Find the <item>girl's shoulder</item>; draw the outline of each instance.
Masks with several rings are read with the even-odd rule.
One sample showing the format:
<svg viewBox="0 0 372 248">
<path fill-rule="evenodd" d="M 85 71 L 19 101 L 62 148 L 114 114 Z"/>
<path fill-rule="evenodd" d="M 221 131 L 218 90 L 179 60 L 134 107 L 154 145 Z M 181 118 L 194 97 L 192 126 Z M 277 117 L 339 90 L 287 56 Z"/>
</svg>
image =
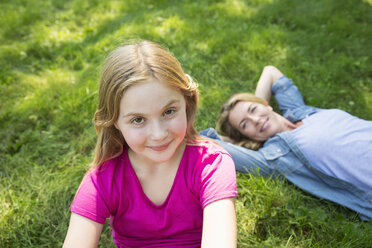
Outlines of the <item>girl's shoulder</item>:
<svg viewBox="0 0 372 248">
<path fill-rule="evenodd" d="M 204 156 L 209 155 L 226 155 L 230 156 L 226 150 L 217 142 L 216 141 L 204 138 L 201 138 L 197 140 L 192 140 L 187 142 L 187 145 L 191 153 L 197 153 Z"/>
<path fill-rule="evenodd" d="M 123 170 L 126 159 L 125 159 L 127 155 L 127 149 L 123 149 L 122 153 L 117 156 L 107 160 L 103 162 L 100 166 L 92 168 L 89 169 L 87 173 L 93 176 L 108 177 L 112 176 L 120 170 Z"/>
<path fill-rule="evenodd" d="M 201 137 L 196 140 L 188 140 L 186 144 L 189 146 L 194 147 L 199 147 L 213 148 L 221 148 L 222 146 L 217 142 L 213 140 L 206 138 Z"/>
</svg>

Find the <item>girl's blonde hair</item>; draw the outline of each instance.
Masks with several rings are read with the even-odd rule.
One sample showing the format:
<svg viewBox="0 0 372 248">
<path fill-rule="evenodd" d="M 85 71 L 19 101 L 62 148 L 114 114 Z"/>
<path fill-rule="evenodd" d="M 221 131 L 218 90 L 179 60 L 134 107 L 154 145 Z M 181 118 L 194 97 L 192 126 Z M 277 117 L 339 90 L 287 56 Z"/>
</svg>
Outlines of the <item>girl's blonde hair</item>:
<svg viewBox="0 0 372 248">
<path fill-rule="evenodd" d="M 253 94 L 247 93 L 238 93 L 230 97 L 221 108 L 219 117 L 216 128 L 221 134 L 226 136 L 230 138 L 233 142 L 233 143 L 250 149 L 257 150 L 262 146 L 262 142 L 252 140 L 240 133 L 237 129 L 233 127 L 229 121 L 229 115 L 231 111 L 236 105 L 239 101 L 245 101 L 259 103 L 268 106 L 268 102 L 263 99 L 258 97 Z"/>
<path fill-rule="evenodd" d="M 126 143 L 121 133 L 114 125 L 118 118 L 121 98 L 127 89 L 132 85 L 154 79 L 158 80 L 178 90 L 184 95 L 186 104 L 187 130 L 185 138 L 190 141 L 199 137 L 194 127 L 194 119 L 196 112 L 198 101 L 198 95 L 197 84 L 192 80 L 190 76 L 186 75 L 177 59 L 171 55 L 168 51 L 159 45 L 148 41 L 143 41 L 138 43 L 123 46 L 112 51 L 105 61 L 100 81 L 98 108 L 94 115 L 94 123 L 98 137 L 92 167 L 100 166 L 103 162 L 120 155 Z"/>
</svg>

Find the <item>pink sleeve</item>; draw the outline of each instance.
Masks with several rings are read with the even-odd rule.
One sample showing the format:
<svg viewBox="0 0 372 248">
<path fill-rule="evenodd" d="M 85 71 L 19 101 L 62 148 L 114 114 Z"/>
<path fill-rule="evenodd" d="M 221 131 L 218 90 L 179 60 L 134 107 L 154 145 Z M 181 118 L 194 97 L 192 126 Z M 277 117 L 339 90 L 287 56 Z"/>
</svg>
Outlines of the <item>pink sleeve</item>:
<svg viewBox="0 0 372 248">
<path fill-rule="evenodd" d="M 110 216 L 109 210 L 106 204 L 104 199 L 102 189 L 97 185 L 101 185 L 97 181 L 97 170 L 93 170 L 85 175 L 72 203 L 71 208 L 71 212 L 75 213 L 99 223 L 104 224 L 106 219 Z"/>
<path fill-rule="evenodd" d="M 227 198 L 236 197 L 237 195 L 236 176 L 235 167 L 231 156 L 223 152 L 219 152 L 208 156 L 204 161 L 203 170 L 201 176 L 201 181 L 200 200 L 203 208 L 209 204 L 215 201 L 221 200 Z"/>
</svg>

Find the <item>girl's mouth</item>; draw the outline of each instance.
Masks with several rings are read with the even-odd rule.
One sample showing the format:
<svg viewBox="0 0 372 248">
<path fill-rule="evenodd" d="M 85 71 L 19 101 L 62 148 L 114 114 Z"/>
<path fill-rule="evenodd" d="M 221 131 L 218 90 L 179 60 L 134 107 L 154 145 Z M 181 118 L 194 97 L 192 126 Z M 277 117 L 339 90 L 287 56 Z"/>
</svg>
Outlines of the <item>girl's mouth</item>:
<svg viewBox="0 0 372 248">
<path fill-rule="evenodd" d="M 169 146 L 171 142 L 171 141 L 167 143 L 162 145 L 156 146 L 149 146 L 147 147 L 155 151 L 162 151 L 166 150 Z"/>
</svg>

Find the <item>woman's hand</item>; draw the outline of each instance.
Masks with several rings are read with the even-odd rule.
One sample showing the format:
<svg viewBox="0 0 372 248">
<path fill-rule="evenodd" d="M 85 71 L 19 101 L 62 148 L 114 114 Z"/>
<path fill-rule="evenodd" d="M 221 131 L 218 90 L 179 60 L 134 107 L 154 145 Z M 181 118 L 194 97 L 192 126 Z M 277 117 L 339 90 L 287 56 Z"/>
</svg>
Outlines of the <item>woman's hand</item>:
<svg viewBox="0 0 372 248">
<path fill-rule="evenodd" d="M 74 213 L 71 214 L 70 222 L 68 230 L 63 246 L 63 248 L 90 248 L 97 247 L 101 234 L 104 225 L 93 221 L 89 219 Z"/>
<path fill-rule="evenodd" d="M 233 248 L 237 246 L 237 230 L 236 221 L 235 206 L 235 202 L 234 198 L 227 198 L 212 203 L 208 205 L 204 208 L 203 217 L 203 222 L 202 241 L 201 248 Z"/>
<path fill-rule="evenodd" d="M 284 74 L 275 67 L 270 65 L 269 66 L 265 66 L 262 72 L 256 87 L 255 95 L 265 100 L 269 103 L 272 95 L 271 90 L 273 83 L 283 76 Z"/>
</svg>

